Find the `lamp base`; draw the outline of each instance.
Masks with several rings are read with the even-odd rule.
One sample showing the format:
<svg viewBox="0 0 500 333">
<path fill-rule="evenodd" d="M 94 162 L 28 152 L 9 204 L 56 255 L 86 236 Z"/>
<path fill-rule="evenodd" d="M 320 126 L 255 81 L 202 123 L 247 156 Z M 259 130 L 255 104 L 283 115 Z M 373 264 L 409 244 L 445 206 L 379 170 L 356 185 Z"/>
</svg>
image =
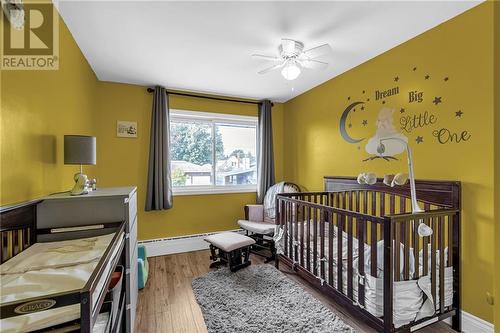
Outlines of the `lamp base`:
<svg viewBox="0 0 500 333">
<path fill-rule="evenodd" d="M 76 173 L 74 176 L 75 184 L 73 188 L 70 192 L 70 195 L 74 196 L 79 195 L 83 195 L 88 194 L 87 183 L 87 179 L 88 181 L 87 175 L 86 175 L 82 173 Z"/>
</svg>

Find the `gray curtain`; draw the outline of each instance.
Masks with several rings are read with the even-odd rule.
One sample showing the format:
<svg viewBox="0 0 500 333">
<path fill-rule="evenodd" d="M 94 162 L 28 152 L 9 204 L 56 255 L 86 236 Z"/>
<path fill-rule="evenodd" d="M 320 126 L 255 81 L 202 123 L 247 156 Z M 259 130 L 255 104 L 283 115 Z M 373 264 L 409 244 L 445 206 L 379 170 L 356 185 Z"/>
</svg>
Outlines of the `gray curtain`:
<svg viewBox="0 0 500 333">
<path fill-rule="evenodd" d="M 264 198 L 267 191 L 275 182 L 275 172 L 274 163 L 273 146 L 272 123 L 272 118 L 271 114 L 272 110 L 272 105 L 270 100 L 263 100 L 259 106 L 257 135 L 258 149 L 257 175 L 258 180 L 257 189 L 257 203 L 263 203 Z"/>
<path fill-rule="evenodd" d="M 148 178 L 145 211 L 170 209 L 173 203 L 172 190 L 170 156 L 170 132 L 169 128 L 170 122 L 169 116 L 168 99 L 165 88 L 156 86 L 154 90 L 152 108 L 150 140 L 149 161 Z"/>
</svg>

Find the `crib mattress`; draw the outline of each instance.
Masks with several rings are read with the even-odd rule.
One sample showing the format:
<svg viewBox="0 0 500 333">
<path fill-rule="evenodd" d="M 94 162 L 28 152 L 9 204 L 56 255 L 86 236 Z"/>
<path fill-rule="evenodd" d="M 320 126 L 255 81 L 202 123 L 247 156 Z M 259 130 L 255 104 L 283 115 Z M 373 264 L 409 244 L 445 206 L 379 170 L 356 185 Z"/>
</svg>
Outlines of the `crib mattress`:
<svg viewBox="0 0 500 333">
<path fill-rule="evenodd" d="M 395 327 L 401 327 L 413 321 L 432 315 L 439 306 L 439 292 L 436 293 L 436 300 L 432 299 L 430 274 L 417 279 L 401 281 L 394 281 L 393 319 Z M 364 308 L 376 317 L 383 317 L 383 260 L 377 259 L 378 268 L 376 277 L 369 274 L 371 265 L 371 248 L 368 244 L 364 244 L 364 268 L 365 272 L 363 281 L 365 294 Z M 309 244 L 310 272 L 314 272 L 313 258 L 315 253 L 317 258 L 316 276 L 328 284 L 329 278 L 328 256 L 330 252 L 328 238 L 325 236 L 324 261 L 324 276 L 320 276 L 320 243 L 319 238 L 316 239 L 317 247 L 314 251 L 314 240 L 311 235 Z M 353 299 L 358 301 L 358 282 L 360 277 L 358 267 L 358 239 L 353 236 Z M 453 293 L 453 267 L 445 267 L 444 290 L 445 297 L 444 302 L 445 307 L 451 306 Z M 343 293 L 347 295 L 347 241 L 348 237 L 347 233 L 343 232 L 342 250 L 343 282 Z M 333 287 L 337 288 L 338 246 L 337 242 L 338 237 L 333 237 L 332 244 Z M 439 291 L 439 261 L 436 265 L 437 289 Z M 419 271 L 422 274 L 422 258 L 423 254 L 420 250 Z M 410 267 L 410 276 L 415 272 L 415 267 Z M 307 251 L 306 243 L 303 250 L 305 260 Z M 403 260 L 400 266 L 402 274 L 404 267 Z M 447 252 L 445 248 L 445 264 L 447 261 Z M 300 243 L 296 242 L 300 254 Z M 336 226 L 333 234 L 337 235 Z M 410 262 L 414 260 L 412 254 Z M 401 244 L 400 250 L 404 251 Z M 384 251 L 378 251 L 381 255 Z M 414 252 L 410 248 L 410 253 Z"/>
<path fill-rule="evenodd" d="M 36 297 L 82 289 L 88 281 L 99 261 L 110 244 L 115 233 L 106 235 L 81 239 L 55 242 L 37 243 L 6 262 L 0 266 L 0 304 Z M 0 320 L 0 325 L 2 332 L 14 332 L 38 330 L 80 318 L 80 303 L 68 306 L 9 318 Z M 103 289 L 105 279 L 101 279 L 92 297 L 94 306 Z M 112 269 L 111 261 L 106 264 L 104 277 Z M 112 257 L 116 256 L 121 246 L 116 246 Z M 123 243 L 123 237 L 120 238 Z"/>
</svg>

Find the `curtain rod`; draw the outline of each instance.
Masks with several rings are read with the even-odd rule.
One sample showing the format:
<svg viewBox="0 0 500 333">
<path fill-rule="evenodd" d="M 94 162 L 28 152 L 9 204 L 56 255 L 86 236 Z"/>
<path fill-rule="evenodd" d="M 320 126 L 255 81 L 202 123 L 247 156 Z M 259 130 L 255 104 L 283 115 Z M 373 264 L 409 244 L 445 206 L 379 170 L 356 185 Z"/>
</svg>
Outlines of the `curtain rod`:
<svg viewBox="0 0 500 333">
<path fill-rule="evenodd" d="M 167 91 L 167 94 L 181 96 L 198 98 L 216 100 L 230 102 L 243 103 L 250 104 L 254 104 L 259 105 L 263 102 L 233 99 L 218 97 L 200 95 L 190 94 L 189 93 L 171 92 Z M 154 92 L 154 88 L 147 88 L 147 92 L 151 93 Z M 273 106 L 275 104 L 271 103 L 272 107 Z"/>
</svg>

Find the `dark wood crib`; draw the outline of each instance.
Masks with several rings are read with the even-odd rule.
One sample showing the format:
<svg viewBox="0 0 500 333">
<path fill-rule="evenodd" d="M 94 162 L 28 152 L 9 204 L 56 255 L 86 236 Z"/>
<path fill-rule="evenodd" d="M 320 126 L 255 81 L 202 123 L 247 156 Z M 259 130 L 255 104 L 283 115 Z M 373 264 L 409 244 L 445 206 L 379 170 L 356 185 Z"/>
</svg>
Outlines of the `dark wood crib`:
<svg viewBox="0 0 500 333">
<path fill-rule="evenodd" d="M 281 262 L 289 266 L 308 282 L 379 332 L 413 331 L 440 320 L 452 317 L 452 328 L 457 331 L 461 330 L 460 305 L 460 219 L 461 192 L 460 182 L 416 180 L 417 199 L 426 212 L 411 214 L 410 190 L 409 185 L 393 187 L 385 186 L 380 178 L 375 185 L 359 185 L 354 177 L 324 177 L 325 192 L 278 194 L 276 201 L 277 222 L 284 232 L 281 242 L 283 253 L 277 257 L 276 266 Z M 395 317 L 398 313 L 398 289 L 406 283 L 411 287 L 429 284 L 428 293 L 416 293 L 423 304 L 432 299 L 431 308 L 436 311 L 421 318 L 417 315 L 409 322 L 395 326 Z M 430 237 L 420 237 L 416 228 L 421 221 L 434 229 Z M 368 290 L 370 278 L 372 285 L 379 280 L 380 295 L 375 297 L 376 288 Z M 369 294 L 374 303 L 368 306 L 365 292 Z M 376 304 L 381 309 L 377 315 Z"/>
</svg>

